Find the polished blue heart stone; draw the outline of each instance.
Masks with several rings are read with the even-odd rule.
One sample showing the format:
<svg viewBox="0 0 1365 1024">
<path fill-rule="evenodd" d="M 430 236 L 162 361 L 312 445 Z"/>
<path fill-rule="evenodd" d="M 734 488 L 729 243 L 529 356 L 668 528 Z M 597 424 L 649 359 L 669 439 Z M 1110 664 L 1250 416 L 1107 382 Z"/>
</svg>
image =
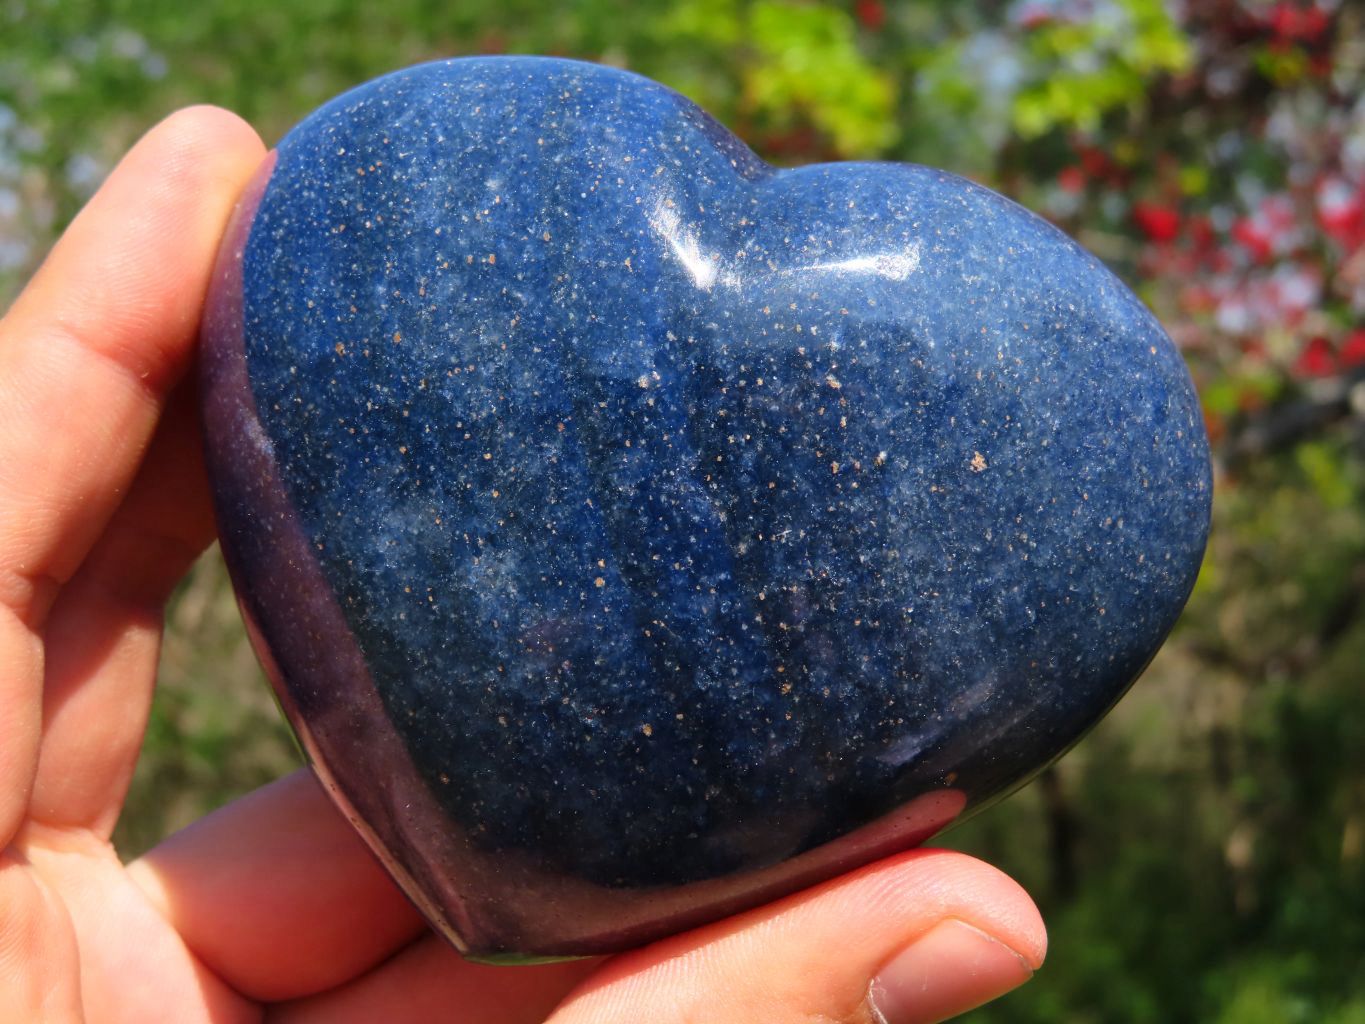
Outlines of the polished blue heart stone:
<svg viewBox="0 0 1365 1024">
<path fill-rule="evenodd" d="M 1146 308 L 1099 263 L 1048 224 L 990 191 L 938 170 L 882 163 L 772 169 L 684 97 L 623 71 L 546 58 L 488 58 L 435 63 L 384 77 L 332 101 L 291 131 L 242 203 L 221 255 L 204 332 L 203 383 L 207 447 L 224 548 L 256 646 L 321 777 L 413 899 L 462 950 L 481 957 L 587 954 L 622 948 L 753 905 L 915 843 L 1026 779 L 1066 749 L 1114 703 L 1153 656 L 1188 596 L 1205 547 L 1211 471 L 1199 406 L 1181 358 Z"/>
</svg>

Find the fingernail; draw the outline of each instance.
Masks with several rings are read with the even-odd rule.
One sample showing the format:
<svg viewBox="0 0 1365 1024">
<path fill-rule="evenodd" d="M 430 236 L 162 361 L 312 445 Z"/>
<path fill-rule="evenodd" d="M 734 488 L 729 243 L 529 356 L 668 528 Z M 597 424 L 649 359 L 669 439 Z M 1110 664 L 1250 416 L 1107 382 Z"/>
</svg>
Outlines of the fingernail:
<svg viewBox="0 0 1365 1024">
<path fill-rule="evenodd" d="M 869 1002 L 880 1024 L 936 1024 L 990 1001 L 1026 982 L 1034 973 L 1026 960 L 1011 948 L 978 929 L 956 918 L 940 922 L 884 965 L 870 986 Z"/>
</svg>

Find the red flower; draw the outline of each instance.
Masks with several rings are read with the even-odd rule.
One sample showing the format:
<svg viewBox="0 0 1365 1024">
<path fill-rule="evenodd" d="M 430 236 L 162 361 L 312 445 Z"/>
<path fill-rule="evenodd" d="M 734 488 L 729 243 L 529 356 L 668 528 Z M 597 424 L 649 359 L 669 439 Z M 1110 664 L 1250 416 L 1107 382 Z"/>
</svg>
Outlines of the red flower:
<svg viewBox="0 0 1365 1024">
<path fill-rule="evenodd" d="M 1349 254 L 1365 242 L 1365 183 L 1353 183 L 1340 176 L 1333 175 L 1319 182 L 1316 195 L 1318 220 L 1323 232 Z"/>
<path fill-rule="evenodd" d="M 1104 177 L 1111 169 L 1112 163 L 1108 155 L 1100 148 L 1093 146 L 1081 146 L 1076 149 L 1084 174 L 1093 179 Z"/>
<path fill-rule="evenodd" d="M 1273 257 L 1286 255 L 1303 242 L 1303 227 L 1292 199 L 1285 192 L 1264 196 L 1251 213 L 1235 223 L 1230 232 L 1233 239 L 1242 245 L 1257 262 L 1269 262 Z"/>
<path fill-rule="evenodd" d="M 1057 183 L 1065 191 L 1071 193 L 1079 193 L 1085 188 L 1086 176 L 1082 168 L 1076 165 L 1072 165 L 1063 169 L 1058 176 Z"/>
<path fill-rule="evenodd" d="M 1231 237 L 1245 248 L 1257 262 L 1267 262 L 1273 254 L 1272 242 L 1265 231 L 1250 218 L 1244 218 L 1237 221 L 1230 231 Z"/>
<path fill-rule="evenodd" d="M 880 0 L 857 0 L 855 7 L 855 15 L 861 24 L 868 29 L 875 32 L 880 30 L 884 27 L 887 17 L 885 4 Z"/>
<path fill-rule="evenodd" d="M 1339 363 L 1344 368 L 1349 368 L 1365 364 L 1365 328 L 1357 328 L 1347 337 L 1338 354 Z"/>
<path fill-rule="evenodd" d="M 1201 251 L 1211 248 L 1214 244 L 1216 236 L 1210 218 L 1204 215 L 1191 216 L 1187 223 L 1188 234 L 1192 243 L 1196 250 Z"/>
<path fill-rule="evenodd" d="M 1314 42 L 1326 32 L 1329 24 L 1329 15 L 1315 4 L 1304 6 L 1290 2 L 1282 2 L 1275 5 L 1265 18 L 1265 23 L 1280 39 L 1308 42 Z"/>
<path fill-rule="evenodd" d="M 1294 371 L 1301 376 L 1312 377 L 1330 376 L 1337 371 L 1337 360 L 1331 344 L 1325 336 L 1315 336 L 1306 343 L 1294 365 Z"/>
<path fill-rule="evenodd" d="M 1139 202 L 1134 205 L 1132 212 L 1133 221 L 1150 241 L 1160 244 L 1172 242 L 1178 237 L 1181 224 L 1179 212 L 1171 207 L 1152 202 Z"/>
</svg>

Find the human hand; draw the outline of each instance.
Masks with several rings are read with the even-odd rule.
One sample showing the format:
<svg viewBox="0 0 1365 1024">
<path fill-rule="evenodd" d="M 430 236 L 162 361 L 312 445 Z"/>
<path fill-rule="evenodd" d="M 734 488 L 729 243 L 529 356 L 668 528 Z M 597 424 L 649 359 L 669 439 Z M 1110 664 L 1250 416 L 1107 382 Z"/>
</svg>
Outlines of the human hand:
<svg viewBox="0 0 1365 1024">
<path fill-rule="evenodd" d="M 465 962 L 421 922 L 308 772 L 298 772 L 208 817 L 125 868 L 109 841 L 141 746 L 156 668 L 164 602 L 214 532 L 200 452 L 193 381 L 185 380 L 216 248 L 233 203 L 265 152 L 251 128 L 225 111 L 195 107 L 161 123 L 125 157 L 0 324 L 0 767 L 0 1022 L 278 1022 L 286 1024 L 455 1020 L 465 1024 L 612 1024 L 750 1021 L 915 1024 L 943 1019 L 1013 988 L 1042 962 L 1046 939 L 1036 909 L 1018 886 L 989 866 L 952 852 L 921 850 L 893 857 L 778 903 L 612 958 L 521 968 L 493 968 Z"/>
</svg>

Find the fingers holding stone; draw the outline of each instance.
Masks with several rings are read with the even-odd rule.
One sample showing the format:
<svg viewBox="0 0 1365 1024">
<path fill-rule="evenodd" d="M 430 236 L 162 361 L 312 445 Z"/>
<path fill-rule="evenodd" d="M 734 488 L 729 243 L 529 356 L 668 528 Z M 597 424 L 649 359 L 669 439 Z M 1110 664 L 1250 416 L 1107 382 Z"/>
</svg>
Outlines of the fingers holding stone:
<svg viewBox="0 0 1365 1024">
<path fill-rule="evenodd" d="M 146 725 L 159 655 L 163 606 L 169 594 L 214 535 L 213 520 L 203 471 L 194 386 L 186 381 L 171 398 L 136 479 L 95 546 L 56 600 L 46 622 L 46 666 L 43 699 L 43 739 L 31 803 L 32 817 L 51 825 L 88 828 L 105 838 L 111 835 L 130 782 Z"/>
<path fill-rule="evenodd" d="M 167 395 L 188 366 L 217 243 L 239 190 L 262 157 L 262 145 L 250 128 L 231 114 L 208 107 L 180 112 L 154 129 L 130 152 L 77 219 L 0 323 L 0 658 L 6 666 L 0 686 L 0 840 L 12 837 L 28 806 L 37 767 L 45 670 L 43 635 L 47 614 L 61 587 L 83 563 L 136 474 Z"/>
<path fill-rule="evenodd" d="M 441 937 L 431 934 L 406 949 L 374 971 L 341 988 L 273 1008 L 267 1012 L 267 1024 L 365 1024 L 382 1019 L 387 1024 L 418 1024 L 455 1017 L 463 1024 L 541 1024 L 576 983 L 596 968 L 599 961 L 585 960 L 521 967 L 494 967 L 464 961 Z"/>
<path fill-rule="evenodd" d="M 499 969 L 464 962 L 435 935 L 426 937 L 353 979 L 321 993 L 276 1005 L 267 1018 L 275 1024 L 368 1021 L 379 1015 L 394 1022 L 429 1020 L 455 1007 L 469 1024 L 485 1021 L 563 1024 L 677 1024 L 701 1020 L 721 1024 L 759 1020 L 780 1024 L 825 1020 L 859 1024 L 928 1024 L 950 1018 L 1022 984 L 1043 961 L 1047 939 L 1037 911 L 1023 890 L 999 871 L 971 858 L 943 851 L 918 851 L 895 857 L 767 907 L 604 961 L 583 961 L 529 968 Z"/>
<path fill-rule="evenodd" d="M 26 620 L 41 620 L 48 581 L 63 582 L 79 567 L 136 473 L 167 396 L 188 367 L 218 242 L 237 196 L 264 153 L 256 134 L 234 115 L 212 108 L 191 108 L 163 121 L 134 147 L 79 216 L 0 324 L 0 563 L 0 600 Z"/>
<path fill-rule="evenodd" d="M 895 857 L 772 905 L 613 959 L 571 996 L 551 1019 L 551 1024 L 614 1024 L 643 1019 L 669 1024 L 706 1019 L 718 1023 L 760 1020 L 781 1024 L 825 1020 L 864 1024 L 929 1024 L 966 1011 L 1023 983 L 1042 962 L 1047 942 L 1038 911 L 1019 886 L 994 868 L 954 852 L 926 850 Z"/>
<path fill-rule="evenodd" d="M 310 771 L 301 770 L 221 809 L 175 835 L 129 866 L 130 874 L 199 957 L 238 991 L 263 1001 L 290 999 L 331 988 L 370 970 L 423 933 L 422 920 L 340 813 L 335 809 Z"/>
</svg>

